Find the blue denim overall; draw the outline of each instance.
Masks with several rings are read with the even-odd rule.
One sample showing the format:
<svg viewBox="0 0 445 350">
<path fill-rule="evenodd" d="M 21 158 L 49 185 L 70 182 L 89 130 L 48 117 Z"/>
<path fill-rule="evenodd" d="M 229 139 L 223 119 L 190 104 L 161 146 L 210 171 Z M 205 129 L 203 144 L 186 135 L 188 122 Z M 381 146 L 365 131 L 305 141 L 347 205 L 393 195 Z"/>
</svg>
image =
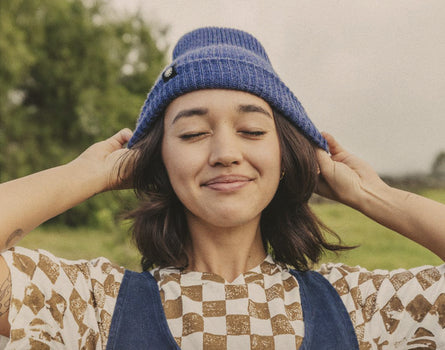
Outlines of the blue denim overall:
<svg viewBox="0 0 445 350">
<path fill-rule="evenodd" d="M 118 296 L 110 328 L 110 332 L 106 349 L 111 350 L 180 349 L 170 332 L 161 301 L 158 285 L 156 281 L 149 272 L 138 273 L 127 270 L 124 275 Z M 336 291 L 328 281 L 319 273 L 312 271 L 301 272 L 294 270 L 289 270 L 297 279 L 299 284 L 305 329 L 305 335 L 300 349 L 333 350 L 350 350 L 359 349 L 354 329 L 348 313 L 344 305 Z"/>
</svg>

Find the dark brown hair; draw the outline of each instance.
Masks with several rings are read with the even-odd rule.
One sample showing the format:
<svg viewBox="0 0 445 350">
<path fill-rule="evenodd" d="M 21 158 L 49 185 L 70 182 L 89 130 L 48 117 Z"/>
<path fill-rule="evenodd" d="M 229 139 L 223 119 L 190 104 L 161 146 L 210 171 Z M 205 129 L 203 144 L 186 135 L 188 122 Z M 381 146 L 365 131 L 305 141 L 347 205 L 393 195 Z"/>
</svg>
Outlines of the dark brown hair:
<svg viewBox="0 0 445 350">
<path fill-rule="evenodd" d="M 285 173 L 271 202 L 263 211 L 260 224 L 264 247 L 278 260 L 301 270 L 308 270 L 312 263 L 317 262 L 324 250 L 337 251 L 351 248 L 340 244 L 340 238 L 325 226 L 321 222 L 311 211 L 308 201 L 315 189 L 318 177 L 315 147 L 285 118 L 274 111 L 274 116 L 282 154 L 282 167 Z M 140 201 L 139 207 L 128 214 L 127 218 L 133 219 L 132 230 L 133 239 L 142 255 L 141 265 L 144 271 L 154 266 L 167 266 L 186 267 L 188 262 L 185 248 L 189 238 L 189 233 L 183 206 L 172 189 L 162 158 L 163 118 L 158 118 L 151 127 L 150 132 L 132 148 L 138 150 L 134 166 L 134 189 Z M 322 233 L 322 229 L 338 238 L 339 244 L 328 243 Z"/>
</svg>

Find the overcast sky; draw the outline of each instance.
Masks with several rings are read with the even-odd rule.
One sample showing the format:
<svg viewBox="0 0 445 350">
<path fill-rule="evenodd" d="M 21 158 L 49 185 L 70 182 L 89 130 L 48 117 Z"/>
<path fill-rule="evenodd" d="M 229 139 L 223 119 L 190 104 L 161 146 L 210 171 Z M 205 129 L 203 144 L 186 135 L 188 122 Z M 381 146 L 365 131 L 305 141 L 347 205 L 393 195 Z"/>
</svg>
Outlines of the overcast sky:
<svg viewBox="0 0 445 350">
<path fill-rule="evenodd" d="M 268 1 L 214 0 L 113 0 L 118 11 L 141 11 L 151 21 L 170 26 L 168 40 L 172 46 L 185 33 L 195 28 L 206 25 L 235 27 L 250 32 L 262 42 L 277 72 L 299 99 L 318 128 L 332 133 L 345 147 L 367 160 L 382 174 L 428 172 L 436 155 L 445 148 L 445 1 L 419 1 L 311 0 Z"/>
</svg>

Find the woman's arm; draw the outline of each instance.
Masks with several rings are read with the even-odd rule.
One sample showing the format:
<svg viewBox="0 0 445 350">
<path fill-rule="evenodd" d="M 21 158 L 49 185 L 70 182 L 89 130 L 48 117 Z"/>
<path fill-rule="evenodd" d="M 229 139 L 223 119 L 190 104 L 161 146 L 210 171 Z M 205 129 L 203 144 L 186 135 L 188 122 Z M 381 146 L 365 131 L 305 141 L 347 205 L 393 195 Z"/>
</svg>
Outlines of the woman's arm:
<svg viewBox="0 0 445 350">
<path fill-rule="evenodd" d="M 71 208 L 89 198 L 95 194 L 106 190 L 126 187 L 131 181 L 129 164 L 131 157 L 122 157 L 134 151 L 123 149 L 123 145 L 131 138 L 132 134 L 129 129 L 124 129 L 108 139 L 94 144 L 73 161 L 67 164 L 40 172 L 15 180 L 0 184 L 0 250 L 5 250 L 13 245 L 31 230 L 45 221 Z M 8 319 L 11 294 L 11 282 L 10 271 L 4 259 L 0 255 L 0 335 L 9 336 L 10 326 Z"/>
<path fill-rule="evenodd" d="M 120 187 L 128 179 L 128 174 L 118 174 L 117 167 L 122 156 L 131 150 L 121 148 L 131 137 L 130 129 L 124 129 L 108 139 L 93 145 L 78 157 L 70 163 L 43 171 L 15 180 L 0 184 L 0 251 L 12 246 L 30 231 L 45 221 L 75 206 L 99 192 Z"/>
<path fill-rule="evenodd" d="M 317 150 L 318 161 L 320 168 L 320 179 L 317 191 L 321 195 L 338 201 L 358 210 L 372 219 L 418 243 L 432 251 L 445 261 L 445 205 L 412 193 L 393 188 L 383 182 L 369 164 L 346 151 L 331 135 L 324 133 L 330 148 L 331 156 L 321 150 Z"/>
</svg>

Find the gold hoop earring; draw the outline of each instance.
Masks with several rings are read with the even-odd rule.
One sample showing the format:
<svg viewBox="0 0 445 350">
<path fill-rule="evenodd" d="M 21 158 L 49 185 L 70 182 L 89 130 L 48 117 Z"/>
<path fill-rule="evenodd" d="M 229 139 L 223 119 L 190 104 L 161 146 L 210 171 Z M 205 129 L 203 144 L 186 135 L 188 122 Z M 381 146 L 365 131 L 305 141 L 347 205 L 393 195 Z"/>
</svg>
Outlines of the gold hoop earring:
<svg viewBox="0 0 445 350">
<path fill-rule="evenodd" d="M 285 170 L 282 170 L 280 177 L 280 181 L 284 178 L 285 174 Z"/>
</svg>

